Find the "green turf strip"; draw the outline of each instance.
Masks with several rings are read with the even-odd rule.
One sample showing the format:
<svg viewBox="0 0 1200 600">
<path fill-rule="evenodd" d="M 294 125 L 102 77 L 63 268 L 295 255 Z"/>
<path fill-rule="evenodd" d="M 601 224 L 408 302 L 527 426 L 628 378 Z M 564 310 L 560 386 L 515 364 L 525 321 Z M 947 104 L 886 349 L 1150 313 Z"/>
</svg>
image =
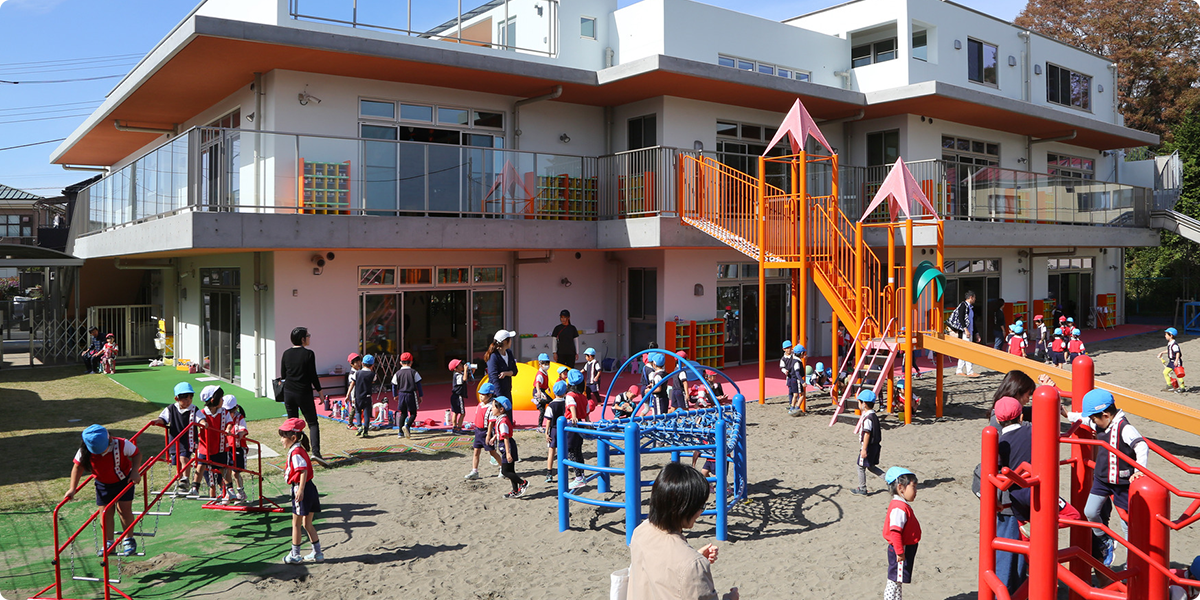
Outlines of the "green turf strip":
<svg viewBox="0 0 1200 600">
<path fill-rule="evenodd" d="M 218 385 L 228 394 L 236 395 L 239 404 L 245 410 L 247 420 L 252 421 L 285 416 L 283 405 L 269 398 L 257 397 L 250 391 L 238 386 L 218 380 L 208 381 L 198 381 L 199 378 L 211 376 L 205 373 L 193 374 L 177 370 L 173 367 L 151 367 L 139 365 L 126 365 L 117 367 L 115 374 L 108 376 L 113 380 L 153 403 L 164 407 L 173 401 L 173 388 L 177 383 L 185 381 L 191 383 L 197 395 L 195 402 L 199 403 L 199 393 L 206 385 Z"/>
</svg>

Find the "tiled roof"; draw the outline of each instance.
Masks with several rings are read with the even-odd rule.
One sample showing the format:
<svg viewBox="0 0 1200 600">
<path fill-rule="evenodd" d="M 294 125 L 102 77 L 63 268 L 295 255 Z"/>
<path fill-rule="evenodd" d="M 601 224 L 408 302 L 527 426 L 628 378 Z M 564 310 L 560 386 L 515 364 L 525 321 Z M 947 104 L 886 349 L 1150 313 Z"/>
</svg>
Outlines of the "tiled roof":
<svg viewBox="0 0 1200 600">
<path fill-rule="evenodd" d="M 40 200 L 42 197 L 14 188 L 1 184 L 0 185 L 0 200 Z"/>
</svg>

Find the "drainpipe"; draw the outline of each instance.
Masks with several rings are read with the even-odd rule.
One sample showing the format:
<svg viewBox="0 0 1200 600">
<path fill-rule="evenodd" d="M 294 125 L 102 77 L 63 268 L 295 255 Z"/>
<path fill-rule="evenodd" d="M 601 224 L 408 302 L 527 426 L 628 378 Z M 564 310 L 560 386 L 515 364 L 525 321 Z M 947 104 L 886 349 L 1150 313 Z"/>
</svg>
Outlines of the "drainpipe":
<svg viewBox="0 0 1200 600">
<path fill-rule="evenodd" d="M 254 340 L 255 387 L 254 392 L 256 397 L 265 397 L 267 389 L 265 383 L 266 379 L 264 349 L 264 321 L 262 295 L 269 287 L 261 282 L 261 252 L 255 252 L 253 265 L 254 273 L 254 310 L 255 317 Z"/>
<path fill-rule="evenodd" d="M 1023 97 L 1026 102 L 1031 102 L 1031 73 L 1032 69 L 1031 64 L 1032 59 L 1031 52 L 1031 35 L 1029 31 L 1019 31 L 1018 36 L 1024 41 L 1023 60 Z"/>
<path fill-rule="evenodd" d="M 817 123 L 821 125 L 842 123 L 860 120 L 865 116 L 865 108 L 861 108 L 855 115 L 841 118 L 824 120 L 818 120 Z"/>
<path fill-rule="evenodd" d="M 1108 67 L 1112 73 L 1112 89 L 1113 121 L 1114 124 L 1121 125 L 1118 104 L 1118 71 L 1119 67 L 1117 63 L 1111 63 Z"/>
<path fill-rule="evenodd" d="M 613 325 L 613 330 L 616 335 L 616 341 L 612 349 L 617 358 L 621 357 L 625 351 L 624 349 L 626 320 L 624 316 L 625 303 L 627 299 L 627 294 L 625 290 L 626 278 L 625 264 L 616 252 L 606 252 L 606 262 L 617 269 L 617 296 L 615 300 L 616 312 L 616 321 Z"/>
<path fill-rule="evenodd" d="M 1032 171 L 1032 150 L 1034 145 L 1046 143 L 1073 140 L 1077 135 L 1077 130 L 1072 130 L 1070 134 L 1048 138 L 1034 139 L 1030 136 L 1027 136 L 1026 153 L 1026 159 L 1027 171 Z"/>
<path fill-rule="evenodd" d="M 851 73 L 848 69 L 844 71 L 835 71 L 833 75 L 841 77 L 843 81 L 842 88 L 845 89 L 851 89 L 851 85 L 850 83 L 851 77 Z"/>
<path fill-rule="evenodd" d="M 65 170 L 74 171 L 84 171 L 107 172 L 110 168 L 102 166 L 94 166 L 76 165 L 64 164 L 59 166 Z"/>
<path fill-rule="evenodd" d="M 520 125 L 520 108 L 525 105 L 554 99 L 560 97 L 563 89 L 561 85 L 556 85 L 552 92 L 538 96 L 517 100 L 514 104 L 513 108 L 514 118 L 514 129 L 513 150 L 519 150 L 521 132 Z"/>
<path fill-rule="evenodd" d="M 512 253 L 513 258 L 512 299 L 514 321 L 514 330 L 520 332 L 518 327 L 519 303 L 519 266 L 523 264 L 543 264 L 550 263 L 553 258 L 553 250 L 547 250 L 545 257 L 523 259 L 519 257 L 519 250 Z"/>
<path fill-rule="evenodd" d="M 254 154 L 253 158 L 254 170 L 254 192 L 256 196 L 256 204 L 263 204 L 263 194 L 261 188 L 261 167 L 260 162 L 262 154 L 261 149 L 261 137 L 262 125 L 264 118 L 262 111 L 263 103 L 262 72 L 255 72 L 252 87 L 254 94 L 254 129 L 256 133 L 254 137 Z"/>
<path fill-rule="evenodd" d="M 164 128 L 137 127 L 135 126 L 122 125 L 121 120 L 114 120 L 114 126 L 118 131 L 160 134 L 173 135 L 177 131 L 173 128 L 168 129 Z"/>
</svg>

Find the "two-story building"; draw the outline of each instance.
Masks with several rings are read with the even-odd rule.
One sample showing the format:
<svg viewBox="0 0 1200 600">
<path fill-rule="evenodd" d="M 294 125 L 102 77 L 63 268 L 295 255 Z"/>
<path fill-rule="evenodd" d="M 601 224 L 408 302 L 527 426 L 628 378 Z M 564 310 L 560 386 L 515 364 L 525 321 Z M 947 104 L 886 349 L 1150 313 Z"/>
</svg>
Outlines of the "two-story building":
<svg viewBox="0 0 1200 600">
<path fill-rule="evenodd" d="M 53 163 L 110 167 L 110 173 L 78 194 L 70 252 L 79 257 L 148 269 L 148 293 L 171 319 L 177 355 L 202 362 L 214 374 L 266 394 L 292 327 L 309 326 L 321 371 L 334 367 L 348 351 L 413 352 L 428 379 L 440 379 L 450 358 L 480 357 L 496 329 L 546 336 L 565 307 L 601 356 L 620 357 L 663 339 L 666 321 L 726 318 L 725 364 L 754 361 L 760 336 L 774 351 L 788 328 L 788 273 L 773 269 L 762 299 L 751 259 L 682 224 L 676 211 L 678 156 L 703 152 L 751 174 L 787 109 L 800 97 L 842 159 L 842 208 L 855 220 L 891 162 L 902 155 L 946 219 L 948 305 L 970 288 L 984 297 L 1026 302 L 1055 293 L 1078 319 L 1086 319 L 1097 295 L 1121 291 L 1122 247 L 1154 245 L 1145 189 L 1120 183 L 1119 149 L 1157 143 L 1156 136 L 1124 127 L 1116 107 L 1117 64 L 951 2 L 936 0 L 857 0 L 780 23 L 686 0 L 644 0 L 619 9 L 616 0 L 495 0 L 427 25 L 405 14 L 359 15 L 350 0 L 316 15 L 287 0 L 206 0 L 165 36 L 51 156 Z M 809 343 L 817 354 L 828 350 L 827 307 L 813 292 Z M 545 348 L 545 339 L 522 339 L 519 351 L 527 360 Z M 756 331 L 758 310 L 767 311 L 767 331 Z"/>
</svg>

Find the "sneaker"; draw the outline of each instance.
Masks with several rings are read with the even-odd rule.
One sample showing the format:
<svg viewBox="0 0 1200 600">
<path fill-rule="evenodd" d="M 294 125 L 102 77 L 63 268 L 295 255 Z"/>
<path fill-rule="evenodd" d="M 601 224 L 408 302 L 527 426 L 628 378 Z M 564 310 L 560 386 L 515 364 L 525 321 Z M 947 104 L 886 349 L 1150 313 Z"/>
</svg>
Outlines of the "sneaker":
<svg viewBox="0 0 1200 600">
<path fill-rule="evenodd" d="M 314 551 L 304 556 L 302 560 L 320 563 L 324 560 L 323 552 L 319 552 L 315 550 Z"/>
<path fill-rule="evenodd" d="M 287 564 L 299 564 L 303 563 L 304 559 L 303 557 L 297 554 L 292 554 L 290 551 L 283 560 Z"/>
<path fill-rule="evenodd" d="M 247 496 L 243 488 L 238 488 L 235 496 L 236 500 L 244 502 L 247 500 Z"/>
<path fill-rule="evenodd" d="M 868 494 L 867 490 L 864 486 L 859 488 L 855 488 L 851 490 L 851 494 L 852 493 L 856 495 L 864 495 L 864 496 Z"/>
<path fill-rule="evenodd" d="M 489 460 L 490 464 L 494 466 L 496 466 L 499 464 L 495 458 L 494 457 L 490 457 Z"/>
<path fill-rule="evenodd" d="M 572 490 L 577 489 L 586 485 L 586 480 L 582 477 L 575 477 L 570 483 L 568 488 Z"/>
<path fill-rule="evenodd" d="M 520 496 L 519 492 L 509 492 L 504 494 L 503 498 L 513 499 L 517 498 Z"/>
<path fill-rule="evenodd" d="M 135 554 L 137 550 L 137 542 L 132 538 L 127 538 L 121 542 L 121 550 L 118 554 L 121 556 L 131 556 Z"/>
<path fill-rule="evenodd" d="M 1161 389 L 1162 392 L 1173 392 L 1177 390 L 1178 389 L 1172 386 L 1167 386 Z"/>
<path fill-rule="evenodd" d="M 231 502 L 230 493 L 224 493 L 219 496 L 215 501 L 216 504 L 221 505 L 229 505 Z"/>
<path fill-rule="evenodd" d="M 1181 394 L 1185 392 L 1184 388 L 1176 388 L 1174 391 L 1174 393 Z"/>
<path fill-rule="evenodd" d="M 190 488 L 187 494 L 187 498 L 199 498 L 199 487 L 193 484 Z"/>
<path fill-rule="evenodd" d="M 529 485 L 529 481 L 524 479 L 523 479 L 521 483 L 518 488 L 518 493 L 523 494 Z"/>
<path fill-rule="evenodd" d="M 191 488 L 190 483 L 185 480 L 180 480 L 177 484 L 177 493 L 187 494 Z"/>
<path fill-rule="evenodd" d="M 554 483 L 554 477 L 551 475 L 547 475 L 545 478 L 545 483 L 550 484 Z"/>
<path fill-rule="evenodd" d="M 1105 538 L 1105 554 L 1103 562 L 1104 566 L 1111 566 L 1113 562 L 1115 554 L 1115 546 L 1114 541 L 1111 537 L 1107 536 Z"/>
<path fill-rule="evenodd" d="M 505 477 L 503 473 L 504 472 L 499 472 L 498 474 L 497 472 L 496 478 L 503 478 Z"/>
<path fill-rule="evenodd" d="M 481 478 L 477 470 L 473 470 L 467 474 L 464 478 L 466 480 L 477 480 Z"/>
</svg>

